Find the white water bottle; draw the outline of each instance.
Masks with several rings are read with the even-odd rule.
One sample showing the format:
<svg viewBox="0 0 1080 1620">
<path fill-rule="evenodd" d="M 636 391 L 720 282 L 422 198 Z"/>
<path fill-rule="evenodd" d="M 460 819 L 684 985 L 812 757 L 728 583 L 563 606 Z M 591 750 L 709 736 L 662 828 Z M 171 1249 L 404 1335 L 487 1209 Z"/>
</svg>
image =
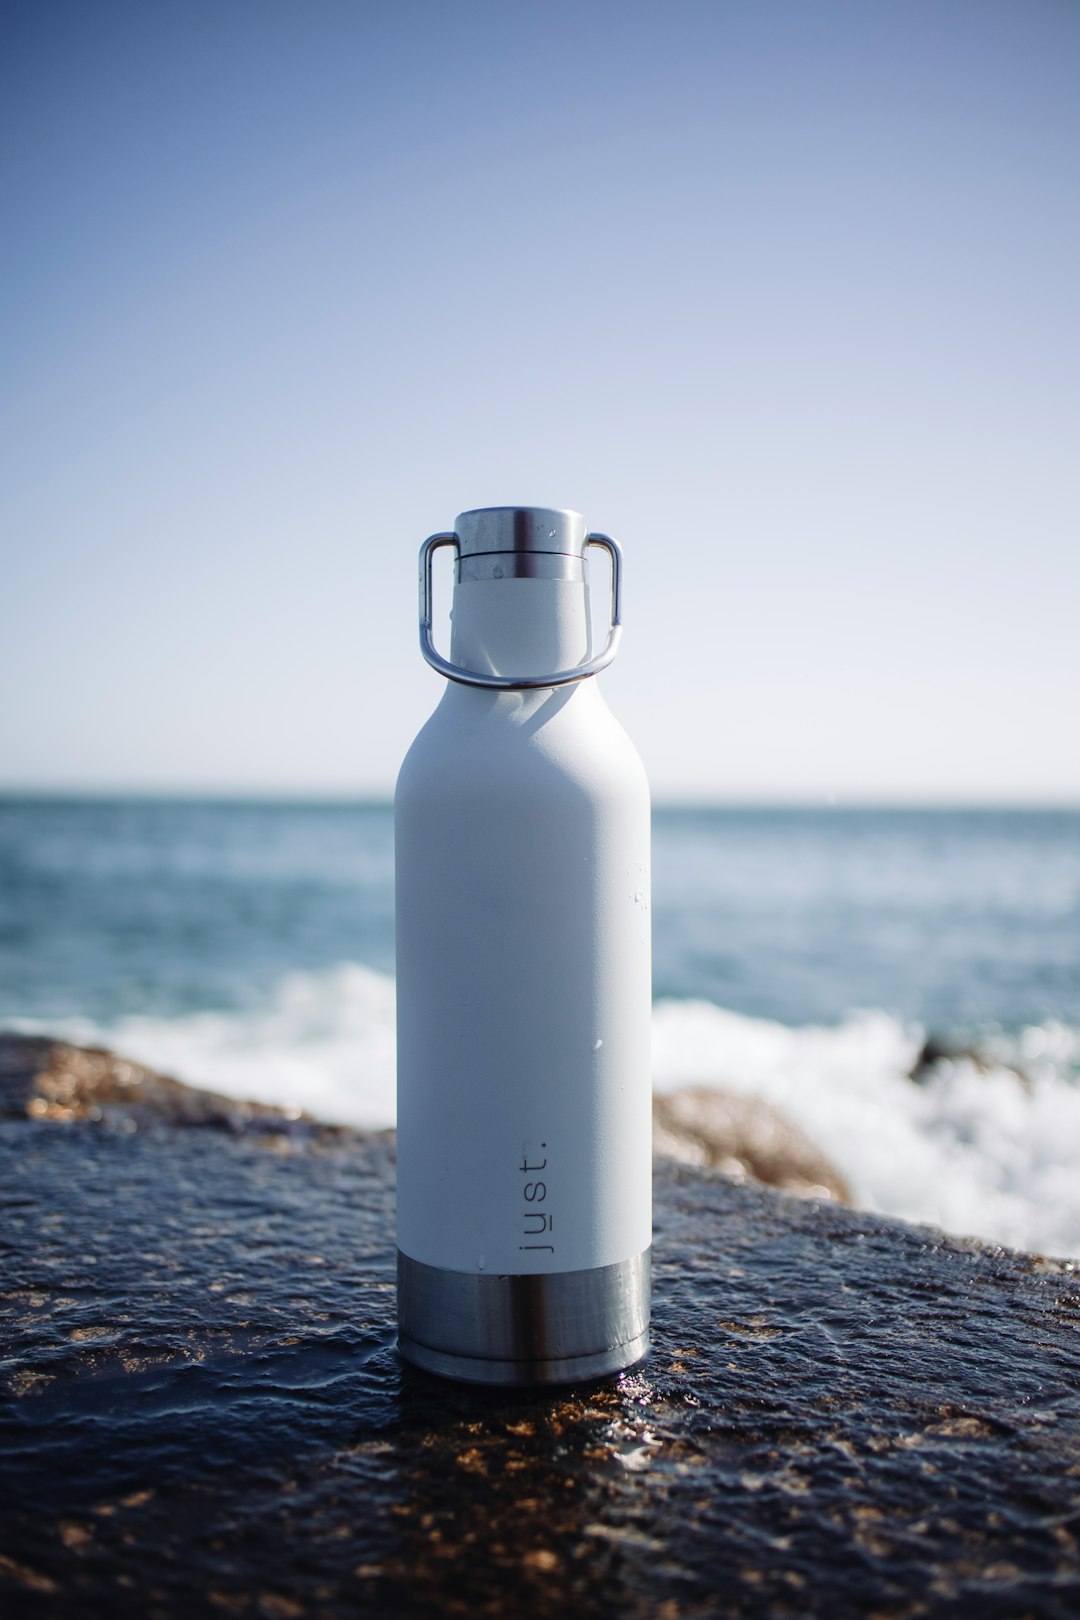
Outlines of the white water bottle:
<svg viewBox="0 0 1080 1620">
<path fill-rule="evenodd" d="M 433 535 L 421 549 L 421 643 L 426 659 L 448 679 L 443 697 L 402 764 L 396 791 L 398 1070 L 398 1343 L 405 1358 L 433 1372 L 481 1383 L 558 1383 L 598 1376 L 634 1364 L 648 1349 L 651 1221 L 649 794 L 640 759 L 591 678 L 613 658 L 620 631 L 620 553 L 609 537 L 589 534 L 579 513 L 505 506 L 462 513 L 452 534 Z M 444 545 L 456 555 L 450 659 L 435 651 L 431 628 L 432 557 Z M 593 547 L 608 552 L 611 569 L 611 629 L 602 652 L 591 650 L 585 554 Z"/>
</svg>

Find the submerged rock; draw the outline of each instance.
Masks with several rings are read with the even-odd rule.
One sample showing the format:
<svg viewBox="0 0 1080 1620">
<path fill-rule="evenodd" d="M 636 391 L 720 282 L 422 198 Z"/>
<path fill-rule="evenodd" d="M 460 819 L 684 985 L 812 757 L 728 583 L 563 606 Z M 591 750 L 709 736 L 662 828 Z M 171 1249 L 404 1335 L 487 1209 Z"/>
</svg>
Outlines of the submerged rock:
<svg viewBox="0 0 1080 1620">
<path fill-rule="evenodd" d="M 697 1087 L 655 1096 L 653 1106 L 653 1145 L 657 1155 L 717 1169 L 738 1182 L 752 1179 L 797 1195 L 851 1202 L 850 1189 L 840 1173 L 791 1119 L 763 1100 L 710 1087 Z"/>
<path fill-rule="evenodd" d="M 190 1130 L 170 1104 L 164 1114 L 0 1120 L 0 1214 L 5 1250 L 0 1306 L 0 1609 L 9 1617 L 357 1616 L 826 1616 L 1074 1616 L 1080 1600 L 1080 1278 L 1071 1264 L 984 1247 L 826 1203 L 791 1199 L 701 1168 L 657 1162 L 654 1349 L 630 1374 L 559 1393 L 489 1392 L 445 1383 L 403 1365 L 394 1350 L 393 1135 L 267 1133 L 258 1119 L 224 1130 Z"/>
</svg>

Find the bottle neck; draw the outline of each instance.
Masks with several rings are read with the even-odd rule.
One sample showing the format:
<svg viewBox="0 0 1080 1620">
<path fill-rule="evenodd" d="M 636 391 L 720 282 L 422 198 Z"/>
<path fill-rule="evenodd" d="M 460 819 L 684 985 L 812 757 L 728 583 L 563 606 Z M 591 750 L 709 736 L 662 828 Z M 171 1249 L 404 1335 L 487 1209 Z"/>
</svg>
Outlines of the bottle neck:
<svg viewBox="0 0 1080 1620">
<path fill-rule="evenodd" d="M 461 580 L 454 586 L 450 658 L 459 667 L 502 676 L 533 676 L 571 668 L 592 656 L 587 583 L 582 581 L 521 577 Z"/>
</svg>

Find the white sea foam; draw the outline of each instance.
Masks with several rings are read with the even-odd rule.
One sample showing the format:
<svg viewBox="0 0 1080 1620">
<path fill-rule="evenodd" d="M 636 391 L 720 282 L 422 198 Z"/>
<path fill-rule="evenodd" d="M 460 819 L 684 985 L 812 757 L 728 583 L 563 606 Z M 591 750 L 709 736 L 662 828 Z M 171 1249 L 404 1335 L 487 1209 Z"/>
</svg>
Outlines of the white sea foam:
<svg viewBox="0 0 1080 1620">
<path fill-rule="evenodd" d="M 703 1001 L 659 1002 L 654 1014 L 653 1069 L 657 1090 L 707 1083 L 762 1097 L 786 1111 L 846 1175 L 861 1206 L 993 1241 L 1054 1254 L 1080 1254 L 1080 1032 L 1060 1024 L 1032 1027 L 1013 1040 L 1001 1035 L 987 1046 L 988 1068 L 966 1057 L 937 1063 L 921 1085 L 909 1079 L 924 1033 L 881 1012 L 855 1013 L 838 1026 L 797 1028 L 739 1015 Z M 323 1119 L 371 1127 L 392 1124 L 394 1116 L 394 988 L 392 980 L 357 964 L 343 964 L 326 972 L 288 975 L 265 1005 L 246 1011 L 197 1013 L 179 1017 L 128 1016 L 102 1026 L 78 1019 L 50 1025 L 50 1032 L 76 1041 L 103 1043 L 196 1085 L 308 1111 Z"/>
<path fill-rule="evenodd" d="M 84 1044 L 101 1043 L 189 1083 L 234 1096 L 307 1111 L 321 1119 L 371 1128 L 393 1124 L 395 1113 L 395 993 L 393 979 L 356 964 L 343 964 L 320 973 L 293 973 L 284 978 L 266 1004 L 250 1010 L 194 1013 L 177 1017 L 126 1016 L 104 1025 L 76 1019 L 50 1024 L 49 1032 Z"/>
<path fill-rule="evenodd" d="M 880 1012 L 857 1013 L 835 1028 L 794 1028 L 739 1016 L 703 1002 L 668 1002 L 657 1005 L 654 1018 L 654 1075 L 658 1090 L 703 1082 L 762 1097 L 791 1116 L 846 1175 L 861 1206 L 995 1242 L 1049 1253 L 1080 1254 L 1080 1089 L 1073 1071 L 1080 1049 L 1078 1033 L 1059 1024 L 1025 1031 L 1016 1043 L 999 1036 L 989 1068 L 968 1056 L 936 1063 L 920 1085 L 908 1078 L 923 1042 L 923 1031 Z M 1025 1045 L 1038 1051 L 1042 1062 L 1026 1068 L 1023 1079 L 1008 1064 L 1022 1056 Z"/>
</svg>

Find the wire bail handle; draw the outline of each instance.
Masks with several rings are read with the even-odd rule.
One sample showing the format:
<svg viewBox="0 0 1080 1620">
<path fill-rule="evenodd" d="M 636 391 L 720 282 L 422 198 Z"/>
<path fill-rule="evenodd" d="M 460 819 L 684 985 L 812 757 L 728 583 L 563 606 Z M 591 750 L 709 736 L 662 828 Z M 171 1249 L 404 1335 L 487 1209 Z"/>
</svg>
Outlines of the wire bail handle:
<svg viewBox="0 0 1080 1620">
<path fill-rule="evenodd" d="M 432 565 L 436 550 L 453 546 L 458 562 L 461 557 L 459 537 L 454 531 L 431 535 L 421 546 L 419 562 L 420 612 L 419 630 L 421 651 L 428 664 L 446 678 L 470 686 L 500 690 L 516 690 L 555 687 L 579 681 L 599 673 L 615 658 L 621 636 L 621 551 L 616 541 L 603 533 L 588 533 L 585 537 L 584 547 L 595 546 L 608 552 L 611 572 L 611 607 L 609 633 L 603 649 L 593 658 L 569 669 L 536 676 L 503 676 L 468 670 L 451 663 L 440 654 L 434 645 L 432 625 Z"/>
</svg>

